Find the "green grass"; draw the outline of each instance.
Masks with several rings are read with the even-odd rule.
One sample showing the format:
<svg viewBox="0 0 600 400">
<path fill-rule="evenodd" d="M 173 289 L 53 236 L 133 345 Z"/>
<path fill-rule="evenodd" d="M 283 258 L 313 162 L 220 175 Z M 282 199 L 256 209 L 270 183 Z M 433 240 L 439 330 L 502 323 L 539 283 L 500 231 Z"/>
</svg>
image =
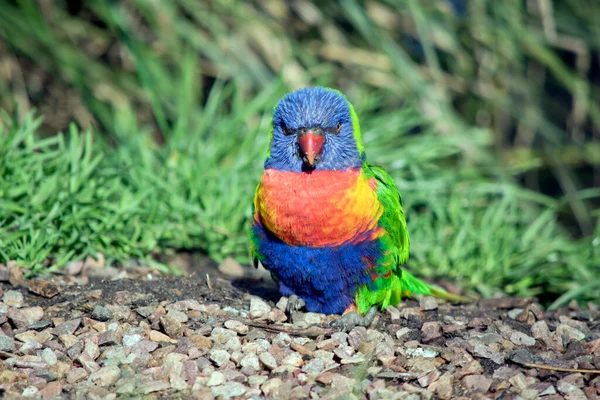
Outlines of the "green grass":
<svg viewBox="0 0 600 400">
<path fill-rule="evenodd" d="M 100 252 L 112 263 L 139 257 L 161 268 L 154 255 L 185 248 L 205 252 L 218 261 L 231 255 L 248 262 L 246 230 L 255 185 L 259 179 L 267 147 L 270 113 L 277 100 L 290 89 L 312 83 L 340 87 L 354 103 L 360 118 L 368 159 L 385 167 L 395 179 L 405 199 L 412 246 L 409 268 L 420 277 L 443 277 L 487 297 L 502 291 L 511 295 L 537 295 L 545 301 L 600 300 L 600 230 L 594 205 L 600 192 L 578 178 L 581 165 L 596 171 L 600 159 L 597 140 L 589 133 L 599 128 L 598 87 L 587 80 L 585 67 L 572 68 L 560 58 L 556 43 L 540 28 L 541 14 L 523 7 L 520 2 L 470 2 L 468 17 L 453 13 L 446 2 L 332 2 L 319 9 L 302 2 L 293 12 L 282 0 L 267 3 L 174 1 L 157 3 L 140 0 L 128 2 L 92 2 L 75 16 L 58 3 L 49 10 L 32 2 L 0 3 L 0 36 L 8 47 L 0 49 L 11 72 L 6 80 L 0 79 L 0 106 L 7 111 L 0 118 L 0 262 L 15 260 L 36 274 L 61 268 L 66 262 Z M 589 54 L 599 48 L 594 8 L 581 15 L 555 2 L 553 21 L 559 33 L 582 41 L 575 54 Z M 558 221 L 566 215 L 583 235 L 575 240 Z M 546 171 L 560 190 L 553 198 L 538 192 L 547 185 Z M 553 90 L 562 90 L 573 102 L 569 106 L 556 101 Z"/>
</svg>

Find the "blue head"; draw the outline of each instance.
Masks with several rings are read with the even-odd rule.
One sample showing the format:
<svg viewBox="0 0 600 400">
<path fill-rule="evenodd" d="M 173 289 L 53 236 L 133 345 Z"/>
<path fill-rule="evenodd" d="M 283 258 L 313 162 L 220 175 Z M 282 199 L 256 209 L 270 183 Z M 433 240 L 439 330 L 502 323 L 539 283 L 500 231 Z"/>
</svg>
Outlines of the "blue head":
<svg viewBox="0 0 600 400">
<path fill-rule="evenodd" d="M 361 167 L 364 160 L 364 150 L 361 139 L 358 119 L 351 103 L 338 91 L 322 87 L 311 87 L 297 90 L 288 94 L 279 101 L 274 112 L 269 154 L 264 167 L 296 172 L 318 170 L 342 170 Z"/>
</svg>

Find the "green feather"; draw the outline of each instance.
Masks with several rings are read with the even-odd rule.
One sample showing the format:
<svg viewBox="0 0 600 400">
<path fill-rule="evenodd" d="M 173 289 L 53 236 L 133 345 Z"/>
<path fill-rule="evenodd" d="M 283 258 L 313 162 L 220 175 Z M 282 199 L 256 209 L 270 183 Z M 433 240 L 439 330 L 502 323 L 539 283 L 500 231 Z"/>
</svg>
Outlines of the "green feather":
<svg viewBox="0 0 600 400">
<path fill-rule="evenodd" d="M 363 172 L 366 179 L 374 178 L 377 182 L 377 195 L 383 209 L 379 224 L 386 232 L 380 239 L 384 252 L 380 259 L 376 260 L 375 275 L 379 278 L 374 281 L 374 285 L 365 285 L 359 288 L 355 297 L 356 303 L 359 313 L 364 314 L 374 305 L 378 305 L 383 311 L 390 305 L 396 305 L 400 302 L 402 297 L 410 297 L 416 295 L 430 295 L 447 300 L 461 302 L 469 300 L 463 297 L 452 295 L 443 290 L 430 285 L 418 279 L 400 268 L 408 261 L 410 242 L 400 194 L 391 176 L 383 168 L 365 163 L 363 167 Z"/>
</svg>

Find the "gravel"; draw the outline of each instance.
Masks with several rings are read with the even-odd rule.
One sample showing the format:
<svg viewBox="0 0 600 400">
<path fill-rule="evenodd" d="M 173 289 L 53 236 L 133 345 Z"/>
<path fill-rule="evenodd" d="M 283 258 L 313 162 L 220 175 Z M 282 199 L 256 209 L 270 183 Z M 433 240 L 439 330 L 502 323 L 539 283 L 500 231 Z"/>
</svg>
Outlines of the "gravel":
<svg viewBox="0 0 600 400">
<path fill-rule="evenodd" d="M 593 398 L 600 393 L 600 374 L 576 371 L 600 369 L 600 313 L 594 304 L 584 310 L 574 305 L 555 311 L 546 311 L 538 304 L 528 299 L 493 299 L 456 307 L 430 297 L 405 302 L 380 314 L 374 326 L 353 328 L 349 333 L 333 331 L 328 324 L 338 317 L 297 311 L 291 324 L 284 312 L 288 299 L 271 296 L 259 297 L 254 289 L 236 288 L 228 280 L 211 279 L 211 288 L 203 281 L 165 279 L 148 270 L 124 271 L 137 279 L 71 284 L 63 277 L 53 278 L 54 282 L 36 281 L 36 292 L 2 283 L 3 296 L 0 305 L 0 353 L 4 366 L 0 373 L 0 386 L 5 398 L 101 398 L 157 396 L 161 398 L 309 398 L 406 399 L 455 398 L 566 399 Z M 88 279 L 81 274 L 69 281 Z M 113 274 L 126 275 L 122 270 L 114 269 Z M 49 294 L 39 288 L 53 288 Z"/>
</svg>

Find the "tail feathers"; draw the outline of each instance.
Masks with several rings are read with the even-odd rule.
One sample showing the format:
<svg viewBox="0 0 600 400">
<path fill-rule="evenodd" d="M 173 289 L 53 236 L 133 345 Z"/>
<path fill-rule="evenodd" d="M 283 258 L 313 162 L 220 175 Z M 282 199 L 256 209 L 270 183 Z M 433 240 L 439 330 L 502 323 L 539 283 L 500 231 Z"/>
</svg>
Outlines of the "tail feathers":
<svg viewBox="0 0 600 400">
<path fill-rule="evenodd" d="M 422 281 L 412 275 L 404 270 L 402 270 L 401 280 L 402 290 L 402 297 L 412 297 L 415 295 L 427 295 L 453 302 L 462 303 L 469 302 L 472 300 L 463 296 L 451 294 L 440 288 L 433 286 Z"/>
</svg>

